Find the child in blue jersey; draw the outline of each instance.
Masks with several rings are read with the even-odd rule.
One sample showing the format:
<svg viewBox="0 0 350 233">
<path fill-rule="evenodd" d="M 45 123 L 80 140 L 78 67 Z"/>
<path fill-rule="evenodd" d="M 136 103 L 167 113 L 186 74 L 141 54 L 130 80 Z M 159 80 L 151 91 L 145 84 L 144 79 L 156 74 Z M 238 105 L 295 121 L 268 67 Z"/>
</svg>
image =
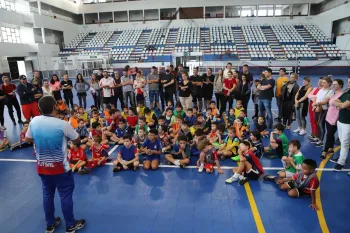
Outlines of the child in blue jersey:
<svg viewBox="0 0 350 233">
<path fill-rule="evenodd" d="M 139 158 L 138 151 L 136 146 L 132 144 L 132 136 L 127 134 L 123 136 L 123 143 L 124 145 L 120 147 L 117 158 L 113 163 L 114 167 L 113 172 L 118 172 L 124 170 L 137 170 L 137 169 L 139 165 Z"/>
<path fill-rule="evenodd" d="M 196 121 L 197 121 L 196 117 L 193 113 L 193 109 L 192 108 L 188 108 L 186 111 L 186 115 L 184 120 L 186 123 L 187 121 L 190 127 L 194 125 L 195 125 Z"/>
<path fill-rule="evenodd" d="M 177 166 L 180 166 L 181 168 L 185 168 L 188 163 L 189 165 L 190 159 L 190 146 L 185 135 L 180 135 L 177 140 L 177 141 L 174 145 L 173 151 L 171 151 L 171 153 L 165 155 L 165 157 L 168 162 Z"/>
<path fill-rule="evenodd" d="M 84 150 L 86 147 L 86 143 L 88 142 L 89 132 L 86 126 L 85 125 L 85 121 L 83 119 L 79 119 L 78 122 L 78 128 L 77 126 L 76 130 L 80 137 L 81 143 L 80 148 L 81 146 Z"/>
<path fill-rule="evenodd" d="M 261 140 L 261 136 L 259 132 L 260 131 L 252 131 L 251 133 L 250 131 L 250 136 L 248 141 L 249 141 L 251 145 L 250 150 L 251 151 L 252 151 L 257 158 L 261 159 L 261 158 L 263 155 L 264 149 L 263 144 Z"/>
<path fill-rule="evenodd" d="M 160 155 L 162 152 L 162 148 L 160 140 L 157 138 L 158 132 L 156 129 L 151 129 L 148 134 L 148 138 L 143 144 L 141 147 L 140 152 L 146 154 L 146 158 L 143 164 L 143 168 L 146 170 L 152 169 L 153 170 L 159 169 L 158 168 L 160 160 Z"/>
<path fill-rule="evenodd" d="M 119 127 L 116 129 L 115 134 L 113 134 L 110 138 L 110 140 L 119 144 L 119 145 L 123 145 L 123 136 L 129 133 L 129 130 L 126 123 L 126 120 L 122 118 L 122 119 L 119 120 Z"/>
<path fill-rule="evenodd" d="M 29 126 L 29 122 L 27 121 L 23 123 L 23 127 L 22 131 L 20 135 L 20 139 L 19 142 L 17 142 L 11 145 L 11 146 L 10 150 L 13 151 L 20 148 L 30 147 L 33 146 L 33 143 L 27 143 L 24 141 L 26 132 L 27 132 Z"/>
<path fill-rule="evenodd" d="M 165 115 L 164 113 L 165 119 L 165 124 L 167 127 L 171 127 L 172 125 L 175 121 L 175 116 L 173 116 L 173 112 L 172 109 L 168 108 L 165 111 Z"/>
</svg>

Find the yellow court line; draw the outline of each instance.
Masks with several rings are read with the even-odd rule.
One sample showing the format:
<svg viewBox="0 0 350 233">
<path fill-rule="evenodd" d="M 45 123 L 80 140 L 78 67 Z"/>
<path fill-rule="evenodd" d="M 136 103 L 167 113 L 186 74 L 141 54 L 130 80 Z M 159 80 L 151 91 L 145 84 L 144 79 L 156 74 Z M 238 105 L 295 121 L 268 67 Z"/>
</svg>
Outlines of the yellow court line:
<svg viewBox="0 0 350 233">
<path fill-rule="evenodd" d="M 247 195 L 248 199 L 251 209 L 256 225 L 258 232 L 259 233 L 266 233 L 263 223 L 261 219 L 259 211 L 254 198 L 252 191 L 248 182 L 244 185 Z"/>
<path fill-rule="evenodd" d="M 330 233 L 330 232 L 325 219 L 323 210 L 322 205 L 320 193 L 321 193 L 320 188 L 321 190 L 321 186 L 320 184 L 318 188 L 316 191 L 316 205 L 317 205 L 319 209 L 317 212 L 317 214 L 318 218 L 322 233 Z M 324 168 L 327 163 L 331 157 L 332 156 L 326 156 L 328 157 L 324 160 L 323 160 L 319 166 L 319 168 Z M 322 169 L 317 171 L 317 175 L 319 180 L 319 184 L 321 182 L 321 178 L 323 170 Z M 336 153 L 340 148 L 340 146 L 334 148 L 334 153 Z"/>
<path fill-rule="evenodd" d="M 248 199 L 251 209 L 258 232 L 259 233 L 266 233 L 259 211 L 254 198 L 249 182 L 248 182 L 244 184 L 244 187 L 247 194 Z M 237 162 L 237 163 L 239 167 L 239 162 Z"/>
</svg>

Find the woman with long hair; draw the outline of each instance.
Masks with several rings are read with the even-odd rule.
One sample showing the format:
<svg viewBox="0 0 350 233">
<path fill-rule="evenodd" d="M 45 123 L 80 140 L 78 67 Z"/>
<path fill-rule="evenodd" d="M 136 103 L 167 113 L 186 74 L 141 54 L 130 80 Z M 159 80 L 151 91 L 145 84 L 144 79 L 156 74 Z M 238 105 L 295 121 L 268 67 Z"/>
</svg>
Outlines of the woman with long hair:
<svg viewBox="0 0 350 233">
<path fill-rule="evenodd" d="M 183 107 L 184 111 L 192 107 L 192 96 L 191 94 L 192 84 L 189 80 L 188 73 L 186 72 L 182 72 L 182 80 L 184 80 L 180 83 L 179 84 L 178 89 L 179 87 L 179 97 L 181 104 Z"/>
<path fill-rule="evenodd" d="M 53 95 L 56 101 L 62 99 L 61 94 L 61 84 L 59 79 L 57 75 L 55 74 L 53 74 L 50 81 L 49 85 L 50 85 L 52 89 Z"/>
<path fill-rule="evenodd" d="M 204 101 L 204 107 L 206 110 L 209 106 L 213 96 L 213 84 L 215 77 L 212 72 L 212 68 L 208 68 L 206 73 L 202 75 L 203 81 L 202 89 Z"/>
<path fill-rule="evenodd" d="M 94 105 L 98 108 L 96 109 L 101 109 L 101 108 L 103 105 L 101 100 L 102 100 L 101 94 L 101 90 L 99 85 L 99 81 L 95 73 L 91 75 L 90 83 L 90 87 L 91 93 L 94 101 Z"/>
<path fill-rule="evenodd" d="M 69 107 L 70 104 L 72 109 L 73 109 L 73 93 L 72 91 L 73 85 L 71 80 L 69 80 L 68 74 L 65 74 L 63 77 L 63 81 L 61 81 L 61 87 L 63 91 L 64 99 L 68 107 Z"/>
<path fill-rule="evenodd" d="M 90 86 L 85 80 L 82 75 L 82 74 L 79 73 L 77 76 L 75 85 L 74 86 L 75 90 L 76 88 L 78 98 L 79 100 L 79 105 L 84 107 L 85 110 L 86 108 L 86 95 L 87 97 L 86 91 L 88 91 L 90 87 Z"/>
<path fill-rule="evenodd" d="M 136 74 L 136 78 L 135 78 L 133 86 L 134 86 L 136 96 L 136 100 L 137 104 L 142 103 L 144 104 L 145 99 L 144 94 L 145 96 L 145 90 L 144 88 L 146 84 L 146 80 L 143 78 L 142 73 L 141 71 L 137 71 Z"/>
<path fill-rule="evenodd" d="M 247 82 L 247 79 L 245 74 L 242 74 L 241 76 L 242 80 L 239 87 L 240 97 L 240 98 L 242 102 L 243 107 L 246 112 L 246 114 L 248 113 L 247 109 L 251 91 L 250 84 L 251 83 Z"/>
<path fill-rule="evenodd" d="M 225 104 L 224 97 L 223 83 L 224 79 L 223 74 L 223 70 L 221 69 L 219 69 L 217 74 L 214 80 L 214 92 L 216 100 L 217 108 L 220 109 L 220 113 L 222 108 L 223 110 L 224 106 L 223 105 Z"/>
<path fill-rule="evenodd" d="M 323 77 L 320 77 L 318 81 L 317 87 L 312 90 L 308 95 L 309 103 L 308 110 L 309 108 L 309 117 L 311 128 L 311 133 L 308 137 L 308 139 L 312 139 L 316 137 L 317 137 L 318 133 L 317 123 L 316 118 L 316 114 L 314 110 L 312 105 L 314 101 L 319 90 L 322 89 L 322 85 L 323 85 L 322 81 Z"/>
<path fill-rule="evenodd" d="M 323 141 L 325 133 L 325 120 L 327 113 L 329 105 L 329 101 L 330 99 L 334 94 L 334 92 L 330 87 L 332 83 L 332 78 L 329 76 L 322 78 L 322 89 L 317 92 L 316 98 L 313 104 L 312 105 L 315 112 L 318 130 L 318 137 L 314 138 L 315 139 L 310 139 L 313 144 L 318 147 L 322 147 L 324 146 Z"/>
<path fill-rule="evenodd" d="M 46 80 L 45 81 L 44 79 L 42 88 L 43 94 L 43 96 L 53 96 L 53 94 L 51 86 L 50 86 L 48 81 Z"/>
<path fill-rule="evenodd" d="M 298 91 L 296 94 L 295 99 L 296 119 L 297 119 L 298 127 L 297 129 L 292 132 L 296 133 L 299 133 L 299 135 L 305 135 L 306 133 L 306 118 L 308 111 L 308 96 L 309 94 L 312 90 L 311 81 L 310 77 L 305 77 L 303 80 L 303 85 Z"/>
<path fill-rule="evenodd" d="M 290 77 L 290 79 L 282 88 L 281 93 L 282 115 L 283 125 L 285 125 L 287 130 L 289 130 L 291 126 L 292 120 L 293 111 L 295 103 L 295 96 L 299 89 L 299 86 L 296 81 L 298 80 L 298 76 L 296 73 L 292 73 Z"/>
<path fill-rule="evenodd" d="M 330 98 L 329 102 L 329 106 L 325 121 L 327 132 L 326 138 L 321 157 L 321 159 L 325 159 L 328 154 L 330 154 L 334 153 L 333 149 L 335 140 L 335 134 L 337 130 L 337 123 L 339 116 L 339 109 L 334 105 L 334 101 L 338 99 L 343 94 L 343 90 L 342 89 L 344 85 L 344 81 L 340 79 L 336 79 L 333 81 L 333 85 L 334 95 Z"/>
</svg>

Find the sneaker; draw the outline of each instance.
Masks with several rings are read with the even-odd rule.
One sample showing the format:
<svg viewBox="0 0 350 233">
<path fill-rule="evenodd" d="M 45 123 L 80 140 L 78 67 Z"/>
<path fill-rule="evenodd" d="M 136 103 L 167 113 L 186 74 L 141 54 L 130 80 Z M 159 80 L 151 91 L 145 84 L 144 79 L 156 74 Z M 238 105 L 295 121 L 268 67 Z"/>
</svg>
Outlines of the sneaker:
<svg viewBox="0 0 350 233">
<path fill-rule="evenodd" d="M 314 144 L 321 141 L 319 140 L 321 139 L 315 138 L 311 139 L 310 138 L 310 142 Z"/>
<path fill-rule="evenodd" d="M 239 182 L 240 185 L 243 185 L 249 181 L 250 180 L 246 177 L 243 177 Z"/>
<path fill-rule="evenodd" d="M 330 162 L 338 164 L 336 163 L 338 163 L 338 159 L 340 158 L 332 158 L 331 157 Z"/>
<path fill-rule="evenodd" d="M 237 162 L 240 161 L 240 156 L 239 155 L 231 157 L 232 160 Z"/>
<path fill-rule="evenodd" d="M 322 160 L 326 159 L 326 154 L 321 154 L 320 159 Z"/>
<path fill-rule="evenodd" d="M 198 172 L 201 173 L 203 172 L 204 168 L 205 167 L 201 166 L 198 168 Z"/>
<path fill-rule="evenodd" d="M 46 233 L 52 233 L 54 232 L 56 227 L 60 224 L 61 221 L 59 217 L 56 217 L 55 219 L 55 223 L 52 225 L 47 227 L 46 229 Z"/>
<path fill-rule="evenodd" d="M 180 166 L 180 161 L 179 160 L 175 160 L 174 163 L 174 165 L 179 166 Z"/>
<path fill-rule="evenodd" d="M 184 169 L 185 167 L 186 169 L 186 165 L 184 164 L 180 164 L 180 168 Z"/>
<path fill-rule="evenodd" d="M 274 181 L 276 177 L 277 176 L 270 175 L 266 175 L 262 178 L 266 181 Z"/>
<path fill-rule="evenodd" d="M 82 220 L 77 220 L 75 221 L 75 225 L 70 227 L 67 227 L 66 229 L 66 233 L 74 233 L 78 230 L 84 227 L 86 222 L 83 218 Z"/>
<path fill-rule="evenodd" d="M 342 170 L 344 166 L 339 164 L 336 164 L 333 170 L 334 171 L 341 171 Z"/>
<path fill-rule="evenodd" d="M 79 168 L 78 174 L 89 174 L 91 170 L 90 170 L 86 168 L 81 168 L 80 170 Z"/>
<path fill-rule="evenodd" d="M 238 177 L 236 178 L 233 176 L 225 180 L 226 183 L 231 184 L 238 181 L 240 179 Z"/>
<path fill-rule="evenodd" d="M 23 124 L 23 121 L 22 120 L 18 120 L 18 124 Z"/>
<path fill-rule="evenodd" d="M 294 130 L 293 129 L 293 133 L 297 133 L 301 131 L 301 130 L 302 129 L 298 128 Z"/>
<path fill-rule="evenodd" d="M 281 122 L 281 118 L 278 117 L 273 119 L 276 120 L 274 121 Z"/>
<path fill-rule="evenodd" d="M 321 141 L 318 142 L 314 144 L 316 147 L 323 147 L 324 145 L 325 144 Z"/>
<path fill-rule="evenodd" d="M 311 134 L 308 136 L 308 139 L 312 139 L 316 137 L 315 135 Z"/>
<path fill-rule="evenodd" d="M 299 135 L 303 136 L 304 134 L 305 136 L 306 132 L 303 128 L 301 131 L 300 129 Z"/>
<path fill-rule="evenodd" d="M 119 172 L 121 170 L 117 167 L 113 168 L 113 173 Z"/>
</svg>

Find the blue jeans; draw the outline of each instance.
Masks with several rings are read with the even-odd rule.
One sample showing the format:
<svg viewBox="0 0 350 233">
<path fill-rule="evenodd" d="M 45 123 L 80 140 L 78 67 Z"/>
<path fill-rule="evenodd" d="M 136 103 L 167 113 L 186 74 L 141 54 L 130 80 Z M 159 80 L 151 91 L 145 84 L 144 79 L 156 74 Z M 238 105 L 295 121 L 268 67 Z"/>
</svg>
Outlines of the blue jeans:
<svg viewBox="0 0 350 233">
<path fill-rule="evenodd" d="M 159 91 L 155 90 L 150 90 L 149 93 L 149 97 L 150 103 L 151 103 L 155 101 L 156 103 L 159 102 Z"/>
<path fill-rule="evenodd" d="M 264 116 L 264 110 L 266 110 L 267 117 L 266 118 L 266 123 L 269 128 L 271 124 L 272 126 L 272 115 L 271 106 L 272 100 L 264 99 L 259 99 L 259 114 L 260 116 Z"/>
<path fill-rule="evenodd" d="M 43 197 L 43 203 L 45 215 L 47 226 L 52 226 L 55 222 L 55 211 L 54 200 L 56 187 L 59 193 L 61 201 L 61 206 L 62 212 L 64 216 L 65 222 L 67 227 L 71 227 L 75 224 L 75 220 L 73 212 L 73 202 L 72 197 L 75 185 L 73 175 L 71 171 L 69 172 L 58 175 L 40 175 L 42 181 Z"/>
<path fill-rule="evenodd" d="M 132 107 L 136 107 L 135 100 L 135 96 L 133 91 L 126 91 L 128 92 L 123 92 L 123 96 L 124 106 L 127 107 L 128 107 L 128 100 L 129 100 L 131 108 Z"/>
</svg>

